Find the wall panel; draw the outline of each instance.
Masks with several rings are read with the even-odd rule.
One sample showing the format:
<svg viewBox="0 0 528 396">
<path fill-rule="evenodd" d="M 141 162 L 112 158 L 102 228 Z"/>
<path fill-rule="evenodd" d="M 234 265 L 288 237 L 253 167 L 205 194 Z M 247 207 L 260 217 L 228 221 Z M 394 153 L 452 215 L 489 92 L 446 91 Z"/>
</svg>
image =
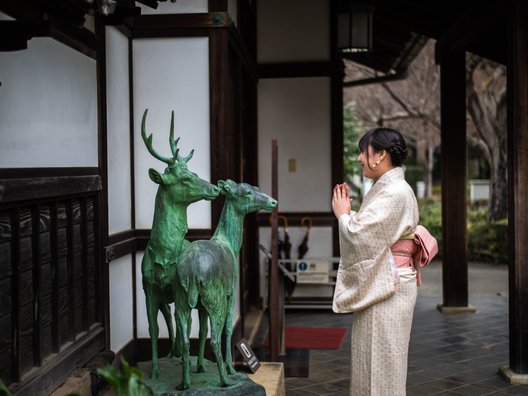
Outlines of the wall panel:
<svg viewBox="0 0 528 396">
<path fill-rule="evenodd" d="M 0 121 L 0 167 L 81 167 L 98 165 L 97 130 L 97 98 L 96 65 L 94 60 L 54 40 L 47 38 L 34 38 L 28 42 L 28 50 L 22 51 L 0 53 Z"/>
<path fill-rule="evenodd" d="M 189 169 L 195 172 L 203 179 L 210 180 L 210 126 L 209 103 L 209 51 L 207 38 L 188 38 L 136 39 L 133 44 L 134 131 L 135 163 L 136 228 L 151 228 L 152 222 L 155 196 L 158 186 L 148 178 L 148 169 L 153 168 L 162 173 L 166 165 L 150 155 L 140 135 L 141 120 L 144 110 L 149 107 L 146 132 L 153 133 L 153 145 L 158 153 L 165 156 L 170 155 L 169 134 L 171 111 L 175 111 L 175 137 L 181 137 L 179 144 L 180 154 L 185 156 L 194 148 L 195 154 L 188 164 Z M 201 201 L 190 206 L 188 210 L 188 220 L 189 228 L 211 228 L 211 211 L 209 202 Z"/>
<path fill-rule="evenodd" d="M 258 63 L 267 63 L 313 61 L 325 61 L 330 59 L 330 0 L 266 0 L 257 2 L 257 57 Z"/>
<path fill-rule="evenodd" d="M 109 234 L 127 230 L 131 228 L 131 185 L 130 152 L 130 119 L 128 39 L 114 27 L 106 27 L 107 102 L 107 136 L 108 158 L 108 193 L 109 219 Z"/>
<path fill-rule="evenodd" d="M 296 79 L 268 79 L 259 81 L 258 106 L 259 187 L 266 192 L 271 191 L 271 140 L 276 137 L 279 147 L 279 212 L 330 212 L 331 189 L 330 98 L 330 78 L 298 78 Z M 288 160 L 296 160 L 296 172 L 289 172 L 288 166 Z"/>
<path fill-rule="evenodd" d="M 111 350 L 117 352 L 133 339 L 133 296 L 132 283 L 133 275 L 132 270 L 131 255 L 112 261 L 109 267 L 109 280 L 110 286 L 109 290 L 110 296 L 110 346 Z"/>
</svg>

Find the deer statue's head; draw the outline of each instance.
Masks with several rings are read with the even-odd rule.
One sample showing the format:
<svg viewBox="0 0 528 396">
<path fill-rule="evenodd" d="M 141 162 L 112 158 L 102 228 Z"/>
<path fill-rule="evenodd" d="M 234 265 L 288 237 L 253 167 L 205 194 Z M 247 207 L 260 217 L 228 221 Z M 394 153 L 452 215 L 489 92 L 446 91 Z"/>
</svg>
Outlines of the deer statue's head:
<svg viewBox="0 0 528 396">
<path fill-rule="evenodd" d="M 277 205 L 277 201 L 259 190 L 257 187 L 244 183 L 236 183 L 229 179 L 225 181 L 221 180 L 218 183 L 222 193 L 226 195 L 226 199 L 232 202 L 235 210 L 241 214 L 246 214 L 260 210 L 272 210 Z"/>
<path fill-rule="evenodd" d="M 141 129 L 142 137 L 149 152 L 156 158 L 168 165 L 163 174 L 153 169 L 149 169 L 149 178 L 160 186 L 158 192 L 164 193 L 170 202 L 190 204 L 203 199 L 210 200 L 214 199 L 220 194 L 220 189 L 216 186 L 202 179 L 196 174 L 190 171 L 187 167 L 187 162 L 193 157 L 194 149 L 185 157 L 180 156 L 177 146 L 179 139 L 174 140 L 174 111 L 171 115 L 170 135 L 169 140 L 173 157 L 165 157 L 160 155 L 153 149 L 152 142 L 152 134 L 147 136 L 145 126 L 148 109 L 146 109 L 143 115 Z"/>
</svg>

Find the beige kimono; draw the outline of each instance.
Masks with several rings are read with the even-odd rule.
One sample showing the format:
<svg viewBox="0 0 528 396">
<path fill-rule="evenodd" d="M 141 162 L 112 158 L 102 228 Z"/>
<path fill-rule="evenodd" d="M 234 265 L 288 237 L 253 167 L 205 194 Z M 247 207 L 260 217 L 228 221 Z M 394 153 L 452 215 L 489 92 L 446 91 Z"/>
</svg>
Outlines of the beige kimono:
<svg viewBox="0 0 528 396">
<path fill-rule="evenodd" d="M 337 277 L 332 310 L 337 313 L 354 312 L 352 330 L 352 358 L 351 395 L 357 396 L 370 395 L 387 395 L 394 396 L 405 395 L 407 368 L 407 357 L 412 318 L 417 293 L 415 276 L 411 269 L 400 269 L 400 281 L 395 285 L 394 276 L 390 264 L 391 255 L 390 248 L 401 236 L 412 233 L 418 222 L 418 207 L 412 188 L 405 182 L 402 167 L 396 167 L 379 178 L 365 197 L 360 210 L 349 215 L 343 215 L 339 220 L 339 226 L 341 257 Z"/>
</svg>

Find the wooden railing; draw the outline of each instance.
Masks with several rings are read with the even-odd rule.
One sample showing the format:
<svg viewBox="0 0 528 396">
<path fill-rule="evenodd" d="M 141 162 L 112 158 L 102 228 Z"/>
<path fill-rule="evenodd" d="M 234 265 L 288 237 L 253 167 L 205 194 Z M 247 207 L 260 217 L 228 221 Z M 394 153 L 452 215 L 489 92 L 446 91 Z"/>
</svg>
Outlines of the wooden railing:
<svg viewBox="0 0 528 396">
<path fill-rule="evenodd" d="M 69 360 L 79 363 L 79 356 L 90 358 L 90 350 L 94 354 L 104 348 L 102 285 L 102 269 L 99 260 L 98 211 L 99 175 L 82 175 L 45 178 L 4 179 L 0 181 L 4 196 L 0 200 L 0 357 L 0 377 L 15 393 L 30 394 L 33 388 L 41 388 L 43 382 L 52 389 L 54 382 L 60 381 L 65 367 L 71 367 Z M 75 350 L 84 349 L 82 354 L 73 357 Z"/>
</svg>

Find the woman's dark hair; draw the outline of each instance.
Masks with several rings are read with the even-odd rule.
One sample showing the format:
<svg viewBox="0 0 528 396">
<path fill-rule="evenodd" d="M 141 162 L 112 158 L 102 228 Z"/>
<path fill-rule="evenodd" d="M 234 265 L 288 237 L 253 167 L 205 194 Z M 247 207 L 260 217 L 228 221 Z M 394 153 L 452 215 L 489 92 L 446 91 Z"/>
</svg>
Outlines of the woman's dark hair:
<svg viewBox="0 0 528 396">
<path fill-rule="evenodd" d="M 376 128 L 368 131 L 361 137 L 358 144 L 361 151 L 368 154 L 368 146 L 370 145 L 377 152 L 385 150 L 390 154 L 391 160 L 393 166 L 401 166 L 402 162 L 406 159 L 408 154 L 406 141 L 399 131 L 389 128 Z"/>
</svg>

